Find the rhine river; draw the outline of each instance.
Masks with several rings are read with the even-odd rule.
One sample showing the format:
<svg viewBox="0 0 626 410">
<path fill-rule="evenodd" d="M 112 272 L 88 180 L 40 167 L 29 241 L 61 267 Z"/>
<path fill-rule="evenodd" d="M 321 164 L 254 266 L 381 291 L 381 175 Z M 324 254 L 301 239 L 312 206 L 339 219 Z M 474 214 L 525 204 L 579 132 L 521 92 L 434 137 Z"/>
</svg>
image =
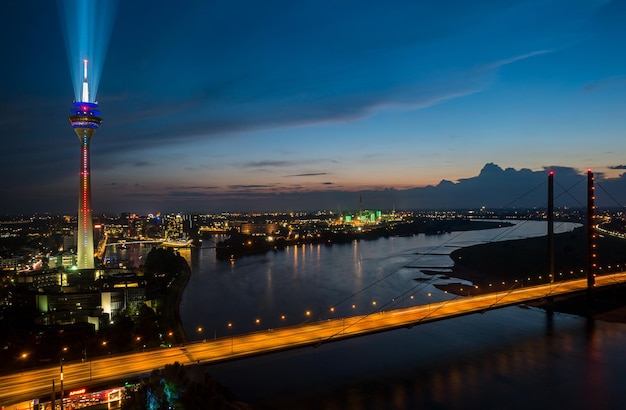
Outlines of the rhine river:
<svg viewBox="0 0 626 410">
<path fill-rule="evenodd" d="M 324 345 L 211 366 L 210 373 L 240 399 L 259 409 L 480 409 L 498 408 L 517 409 L 539 408 L 600 409 L 623 408 L 626 401 L 626 325 L 598 321 L 557 313 L 550 319 L 543 310 L 523 306 L 502 309 Z M 266 331 L 278 326 L 364 313 L 455 297 L 438 290 L 433 284 L 459 281 L 444 276 L 452 263 L 448 255 L 455 249 L 478 243 L 545 235 L 546 223 L 525 221 L 513 227 L 427 236 L 397 237 L 329 246 L 303 245 L 261 255 L 242 258 L 233 263 L 216 260 L 211 241 L 205 241 L 202 248 L 188 251 L 192 274 L 181 303 L 181 317 L 189 340 L 226 336 L 234 332 Z M 556 225 L 556 233 L 575 228 L 571 224 Z M 423 271 L 440 270 L 440 275 L 425 275 Z"/>
</svg>

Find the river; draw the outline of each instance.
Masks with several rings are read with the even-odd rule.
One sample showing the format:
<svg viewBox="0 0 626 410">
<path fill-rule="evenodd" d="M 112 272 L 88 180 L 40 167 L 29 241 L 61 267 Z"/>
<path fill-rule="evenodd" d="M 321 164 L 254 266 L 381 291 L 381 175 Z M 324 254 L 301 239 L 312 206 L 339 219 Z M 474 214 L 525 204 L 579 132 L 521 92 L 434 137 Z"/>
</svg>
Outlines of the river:
<svg viewBox="0 0 626 410">
<path fill-rule="evenodd" d="M 521 409 L 534 408 L 606 409 L 624 407 L 626 392 L 622 385 L 626 378 L 626 326 L 557 313 L 551 316 L 536 308 L 512 307 L 323 345 L 211 366 L 210 373 L 238 397 L 256 409 L 485 409 L 494 408 Z M 445 275 L 452 263 L 448 255 L 455 249 L 477 243 L 544 235 L 547 228 L 543 222 L 523 221 L 513 227 L 429 236 L 421 235 L 355 242 L 341 245 L 303 245 L 272 253 L 239 259 L 234 264 L 216 259 L 210 242 L 186 255 L 191 262 L 192 274 L 181 303 L 181 317 L 189 339 L 199 339 L 228 336 L 232 332 L 260 331 L 279 326 L 348 315 L 413 304 L 422 304 L 454 297 L 437 289 L 434 285 L 452 280 Z M 558 224 L 555 232 L 573 230 L 573 224 Z M 441 271 L 441 275 L 425 275 L 422 269 Z M 425 282 L 415 278 L 431 278 Z"/>
</svg>

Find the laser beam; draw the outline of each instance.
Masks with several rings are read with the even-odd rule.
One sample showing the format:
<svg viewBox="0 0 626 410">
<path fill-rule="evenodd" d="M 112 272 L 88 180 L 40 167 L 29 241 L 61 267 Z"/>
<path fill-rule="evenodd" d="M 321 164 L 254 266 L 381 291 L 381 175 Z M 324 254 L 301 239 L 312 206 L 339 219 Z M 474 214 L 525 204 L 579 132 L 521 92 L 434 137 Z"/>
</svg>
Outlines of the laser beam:
<svg viewBox="0 0 626 410">
<path fill-rule="evenodd" d="M 118 0 L 57 0 L 59 14 L 61 18 L 70 70 L 75 96 L 75 101 L 92 102 L 96 100 L 98 87 L 101 75 L 101 71 L 109 41 L 115 13 L 118 4 Z M 90 63 L 88 88 L 86 95 L 84 91 L 87 74 L 86 60 Z"/>
</svg>

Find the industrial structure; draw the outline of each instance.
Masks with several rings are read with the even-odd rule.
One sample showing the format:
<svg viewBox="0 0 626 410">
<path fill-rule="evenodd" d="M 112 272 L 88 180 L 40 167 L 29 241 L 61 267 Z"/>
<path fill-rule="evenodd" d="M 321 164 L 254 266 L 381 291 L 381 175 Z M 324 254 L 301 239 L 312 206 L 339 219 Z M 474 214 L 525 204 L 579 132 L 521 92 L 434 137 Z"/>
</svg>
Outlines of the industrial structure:
<svg viewBox="0 0 626 410">
<path fill-rule="evenodd" d="M 74 101 L 69 120 L 81 143 L 80 177 L 79 186 L 78 221 L 77 244 L 77 269 L 94 269 L 94 244 L 91 199 L 90 162 L 90 152 L 89 145 L 92 137 L 103 120 L 99 117 L 98 103 L 90 100 L 89 91 L 89 84 L 87 78 L 87 68 L 88 60 L 83 60 L 84 66 L 81 101 Z"/>
</svg>

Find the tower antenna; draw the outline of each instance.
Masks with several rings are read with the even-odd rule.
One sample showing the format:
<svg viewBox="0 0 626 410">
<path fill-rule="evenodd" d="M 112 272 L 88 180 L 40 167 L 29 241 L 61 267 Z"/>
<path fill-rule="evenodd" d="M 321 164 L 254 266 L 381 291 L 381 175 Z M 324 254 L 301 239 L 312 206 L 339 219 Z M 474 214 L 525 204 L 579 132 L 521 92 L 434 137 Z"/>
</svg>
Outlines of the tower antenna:
<svg viewBox="0 0 626 410">
<path fill-rule="evenodd" d="M 89 102 L 89 94 L 88 87 L 87 72 L 88 60 L 84 58 L 83 63 L 84 73 L 83 78 L 82 89 L 81 102 Z"/>
</svg>

